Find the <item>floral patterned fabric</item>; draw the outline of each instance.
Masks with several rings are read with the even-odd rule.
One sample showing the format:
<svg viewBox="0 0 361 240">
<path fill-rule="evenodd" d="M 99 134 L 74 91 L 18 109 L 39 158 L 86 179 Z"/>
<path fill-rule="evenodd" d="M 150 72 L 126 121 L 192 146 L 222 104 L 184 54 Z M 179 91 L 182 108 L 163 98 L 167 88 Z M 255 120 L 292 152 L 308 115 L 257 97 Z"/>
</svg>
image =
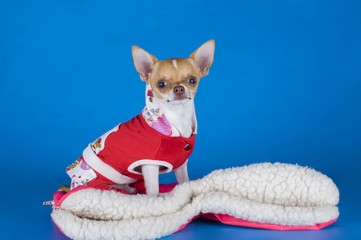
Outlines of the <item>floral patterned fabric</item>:
<svg viewBox="0 0 361 240">
<path fill-rule="evenodd" d="M 143 111 L 142 114 L 145 120 L 148 124 L 150 126 L 157 131 L 162 134 L 168 136 L 180 136 L 180 134 L 176 128 L 175 128 L 169 123 L 161 109 L 157 100 L 150 85 L 151 84 L 147 84 L 146 91 L 146 106 Z"/>
<path fill-rule="evenodd" d="M 67 173 L 70 177 L 72 179 L 70 188 L 73 189 L 81 185 L 88 185 L 86 184 L 97 177 L 97 176 L 94 170 L 84 161 L 82 157 L 76 160 L 73 164 L 68 167 L 67 168 Z"/>
</svg>

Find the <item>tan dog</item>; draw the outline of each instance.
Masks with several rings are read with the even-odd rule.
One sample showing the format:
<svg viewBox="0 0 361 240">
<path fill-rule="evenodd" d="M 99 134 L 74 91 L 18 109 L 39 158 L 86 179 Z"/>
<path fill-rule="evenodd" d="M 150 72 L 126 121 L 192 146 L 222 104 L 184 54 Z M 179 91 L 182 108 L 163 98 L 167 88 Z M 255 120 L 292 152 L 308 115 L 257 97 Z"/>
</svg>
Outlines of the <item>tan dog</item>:
<svg viewBox="0 0 361 240">
<path fill-rule="evenodd" d="M 140 75 L 141 80 L 147 82 L 147 88 L 150 94 L 147 99 L 147 106 L 142 113 L 145 120 L 151 113 L 160 112 L 166 119 L 166 124 L 175 137 L 189 138 L 196 132 L 197 124 L 195 115 L 194 100 L 200 79 L 208 74 L 210 66 L 212 65 L 215 46 L 213 39 L 205 43 L 187 58 L 173 58 L 161 61 L 137 46 L 133 46 L 132 51 L 134 63 L 136 69 Z M 163 167 L 168 167 L 167 163 L 163 164 L 159 159 L 154 159 L 154 163 L 149 159 L 142 159 L 129 171 L 138 172 L 144 179 L 147 194 L 156 196 L 159 192 L 159 187 L 158 176 Z M 174 170 L 178 183 L 189 181 L 187 166 L 187 160 L 182 165 L 170 170 Z M 128 182 L 120 184 L 114 181 L 109 186 L 127 190 L 129 192 L 134 192 L 134 189 L 130 188 Z M 96 146 L 93 142 L 93 149 L 106 144 L 100 141 L 105 138 L 99 138 Z M 82 159 L 99 173 L 90 160 L 88 161 L 85 157 Z M 162 132 L 156 125 L 148 124 L 158 131 Z M 122 172 L 127 179 L 131 175 Z M 149 107 L 148 104 L 156 104 L 156 107 Z M 106 177 L 106 171 L 101 173 Z M 62 186 L 62 190 L 69 190 Z M 108 164 L 107 159 L 102 160 Z M 129 181 L 130 184 L 135 181 Z M 148 112 L 144 113 L 145 109 Z"/>
</svg>

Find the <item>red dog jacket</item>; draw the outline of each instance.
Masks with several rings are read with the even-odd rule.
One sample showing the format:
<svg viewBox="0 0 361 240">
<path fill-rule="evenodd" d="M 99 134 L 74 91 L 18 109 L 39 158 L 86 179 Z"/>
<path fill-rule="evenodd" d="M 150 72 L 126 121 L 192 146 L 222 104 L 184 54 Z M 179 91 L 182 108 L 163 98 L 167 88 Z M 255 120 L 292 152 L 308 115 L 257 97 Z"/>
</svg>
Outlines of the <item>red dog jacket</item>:
<svg viewBox="0 0 361 240">
<path fill-rule="evenodd" d="M 92 144 L 85 149 L 82 157 L 78 159 L 75 163 L 68 167 L 67 172 L 72 179 L 72 189 L 80 185 L 85 185 L 102 189 L 109 189 L 108 185 L 117 184 L 126 184 L 135 182 L 143 178 L 141 171 L 141 166 L 145 164 L 152 164 L 159 165 L 160 169 L 160 173 L 167 173 L 180 167 L 187 162 L 188 157 L 192 154 L 195 141 L 194 133 L 190 138 L 167 136 L 160 133 L 147 124 L 141 113 L 129 121 L 121 124 L 105 134 Z"/>
</svg>

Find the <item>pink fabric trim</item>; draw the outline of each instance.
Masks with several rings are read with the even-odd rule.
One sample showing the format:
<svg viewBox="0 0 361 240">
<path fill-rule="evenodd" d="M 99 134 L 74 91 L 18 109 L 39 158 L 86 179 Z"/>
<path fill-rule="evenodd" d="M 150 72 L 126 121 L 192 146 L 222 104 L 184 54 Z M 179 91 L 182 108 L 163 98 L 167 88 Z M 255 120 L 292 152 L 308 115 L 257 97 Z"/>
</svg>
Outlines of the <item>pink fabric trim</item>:
<svg viewBox="0 0 361 240">
<path fill-rule="evenodd" d="M 166 193 L 171 191 L 176 187 L 174 186 L 178 185 L 177 183 L 174 183 L 170 184 L 166 184 L 168 185 L 162 184 L 160 184 L 159 187 L 159 192 L 162 193 Z"/>
<path fill-rule="evenodd" d="M 188 220 L 188 222 L 180 227 L 176 232 L 180 231 L 181 230 L 187 226 L 191 221 L 200 217 L 204 218 L 205 219 L 214 221 L 218 221 L 224 224 L 239 226 L 244 227 L 263 229 L 283 231 L 309 230 L 319 230 L 324 228 L 334 223 L 338 218 L 336 218 L 328 222 L 316 224 L 315 225 L 303 226 L 297 226 L 283 225 L 266 223 L 262 223 L 250 221 L 238 218 L 225 214 L 217 214 L 209 213 L 205 214 L 201 213 L 199 215 L 192 218 L 193 219 Z"/>
<path fill-rule="evenodd" d="M 81 190 L 89 188 L 90 187 L 83 186 L 79 186 L 74 189 L 70 191 L 67 193 L 63 191 L 58 191 L 53 194 L 54 207 L 59 207 L 66 198 L 73 193 L 78 191 Z"/>
<path fill-rule="evenodd" d="M 338 219 L 336 218 L 328 222 L 322 223 L 320 223 L 313 225 L 297 226 L 285 225 L 266 223 L 262 223 L 250 221 L 238 218 L 225 214 L 215 214 L 211 213 L 203 214 L 201 212 L 200 216 L 204 218 L 210 220 L 218 221 L 224 224 L 234 225 L 238 226 L 254 228 L 257 228 L 273 230 L 287 231 L 302 230 L 319 230 L 328 226 L 335 222 Z"/>
<path fill-rule="evenodd" d="M 202 213 L 200 213 L 200 214 L 196 216 L 189 220 L 188 221 L 188 222 L 177 229 L 174 233 L 179 231 L 185 228 L 189 223 L 198 218 L 200 218 Z"/>
</svg>

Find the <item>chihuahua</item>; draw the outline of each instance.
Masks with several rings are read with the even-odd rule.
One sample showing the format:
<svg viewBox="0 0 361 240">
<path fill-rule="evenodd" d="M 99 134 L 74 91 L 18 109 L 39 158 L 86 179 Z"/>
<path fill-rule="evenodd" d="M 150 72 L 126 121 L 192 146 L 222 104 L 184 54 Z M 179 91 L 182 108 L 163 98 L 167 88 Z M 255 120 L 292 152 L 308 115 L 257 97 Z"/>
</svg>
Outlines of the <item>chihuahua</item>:
<svg viewBox="0 0 361 240">
<path fill-rule="evenodd" d="M 70 187 L 62 186 L 59 190 L 67 191 L 81 185 L 108 190 L 116 188 L 131 193 L 138 192 L 134 186 L 140 180 L 144 180 L 145 191 L 147 195 L 155 196 L 159 195 L 159 174 L 174 171 L 178 183 L 183 183 L 189 181 L 187 166 L 188 158 L 193 150 L 197 128 L 197 122 L 195 114 L 194 99 L 200 79 L 209 74 L 209 69 L 213 62 L 215 46 L 214 40 L 209 40 L 201 46 L 187 58 L 173 58 L 160 61 L 144 50 L 136 46 L 131 47 L 135 67 L 141 79 L 146 82 L 146 106 L 141 114 L 127 122 L 120 124 L 99 138 L 85 149 L 82 156 L 74 163 L 67 168 L 67 174 L 73 179 Z"/>
</svg>

